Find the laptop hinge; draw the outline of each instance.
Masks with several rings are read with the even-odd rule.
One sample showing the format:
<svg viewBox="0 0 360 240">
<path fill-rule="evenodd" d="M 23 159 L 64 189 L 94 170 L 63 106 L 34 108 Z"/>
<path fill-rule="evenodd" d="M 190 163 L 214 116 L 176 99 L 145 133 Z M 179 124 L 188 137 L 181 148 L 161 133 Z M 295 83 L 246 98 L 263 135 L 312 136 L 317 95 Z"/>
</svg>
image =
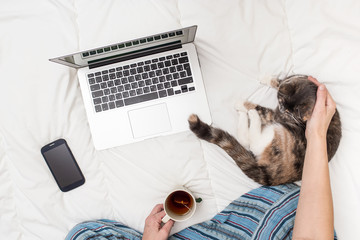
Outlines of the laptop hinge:
<svg viewBox="0 0 360 240">
<path fill-rule="evenodd" d="M 171 42 L 173 43 L 163 44 L 165 45 L 150 48 L 141 50 L 141 51 L 129 54 L 118 56 L 114 56 L 113 58 L 100 61 L 93 62 L 89 62 L 89 69 L 100 67 L 111 64 L 129 60 L 138 58 L 154 54 L 172 50 L 182 48 L 181 41 Z"/>
</svg>

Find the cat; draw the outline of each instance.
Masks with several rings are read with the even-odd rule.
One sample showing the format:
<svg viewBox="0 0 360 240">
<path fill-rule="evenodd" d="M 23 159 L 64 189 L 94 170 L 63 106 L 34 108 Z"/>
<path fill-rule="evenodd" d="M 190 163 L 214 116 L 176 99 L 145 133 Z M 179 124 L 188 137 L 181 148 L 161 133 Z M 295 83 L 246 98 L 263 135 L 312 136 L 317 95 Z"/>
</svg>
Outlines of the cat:
<svg viewBox="0 0 360 240">
<path fill-rule="evenodd" d="M 281 80 L 279 79 L 272 79 L 268 84 L 277 90 L 278 105 L 274 110 L 246 101 L 238 108 L 239 118 L 238 134 L 239 141 L 227 132 L 209 125 L 201 121 L 197 115 L 193 114 L 188 119 L 190 129 L 199 138 L 215 144 L 224 149 L 227 153 L 247 176 L 262 185 L 277 185 L 294 182 L 301 180 L 307 141 L 305 135 L 306 122 L 310 117 L 316 101 L 317 86 L 304 75 L 294 75 Z M 330 123 L 327 134 L 327 142 L 328 162 L 333 157 L 338 148 L 341 137 L 341 125 L 340 116 L 337 109 Z"/>
</svg>

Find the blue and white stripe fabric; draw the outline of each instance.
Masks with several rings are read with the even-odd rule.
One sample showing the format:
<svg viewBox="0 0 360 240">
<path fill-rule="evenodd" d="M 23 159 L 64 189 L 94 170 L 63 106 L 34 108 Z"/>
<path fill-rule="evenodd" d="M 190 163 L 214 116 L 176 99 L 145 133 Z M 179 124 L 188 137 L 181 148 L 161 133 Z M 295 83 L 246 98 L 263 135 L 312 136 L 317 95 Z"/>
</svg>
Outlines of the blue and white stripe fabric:
<svg viewBox="0 0 360 240">
<path fill-rule="evenodd" d="M 243 240 L 258 239 L 291 239 L 294 222 L 300 189 L 296 184 L 288 184 L 284 185 L 274 186 L 269 187 L 265 186 L 255 189 L 243 195 L 234 201 L 221 212 L 208 221 L 197 224 L 187 228 L 169 237 L 172 240 L 187 240 L 204 239 L 208 240 L 227 239 L 239 239 Z M 115 239 L 142 239 L 142 234 L 118 222 L 106 220 L 86 222 L 76 226 L 67 236 L 65 240 Z"/>
</svg>

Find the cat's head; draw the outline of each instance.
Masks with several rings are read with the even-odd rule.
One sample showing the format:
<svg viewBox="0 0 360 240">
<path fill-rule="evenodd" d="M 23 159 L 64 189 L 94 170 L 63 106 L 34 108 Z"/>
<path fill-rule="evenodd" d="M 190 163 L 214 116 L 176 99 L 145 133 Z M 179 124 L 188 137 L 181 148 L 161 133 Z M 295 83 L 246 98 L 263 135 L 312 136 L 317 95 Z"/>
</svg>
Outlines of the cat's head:
<svg viewBox="0 0 360 240">
<path fill-rule="evenodd" d="M 300 75 L 294 75 L 296 76 L 291 76 L 279 82 L 278 91 L 278 107 L 281 112 L 290 115 L 298 120 L 305 122 L 309 119 L 312 113 L 313 109 L 315 105 L 316 99 L 317 86 L 312 82 L 308 80 L 308 76 Z"/>
</svg>

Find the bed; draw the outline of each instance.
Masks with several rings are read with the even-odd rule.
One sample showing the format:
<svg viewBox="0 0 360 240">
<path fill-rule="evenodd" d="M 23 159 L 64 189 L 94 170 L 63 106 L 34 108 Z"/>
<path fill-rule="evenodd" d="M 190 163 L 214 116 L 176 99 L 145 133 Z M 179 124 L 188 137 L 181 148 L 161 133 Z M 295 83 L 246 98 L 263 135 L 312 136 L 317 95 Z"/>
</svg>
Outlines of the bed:
<svg viewBox="0 0 360 240">
<path fill-rule="evenodd" d="M 356 239 L 360 234 L 360 174 L 360 150 L 358 143 L 360 136 L 360 73 L 360 2 L 355 0 L 336 1 L 314 0 L 293 1 L 287 0 L 264 1 L 242 0 L 140 0 L 136 1 L 124 0 L 47 0 L 3 0 L 0 4 L 0 71 L 1 75 L 0 100 L 0 233 L 2 239 L 63 239 L 71 228 L 82 221 L 107 218 L 119 221 L 142 232 L 145 219 L 155 204 L 162 202 L 167 193 L 176 185 L 184 185 L 203 200 L 198 206 L 197 212 L 189 221 L 174 224 L 173 233 L 193 224 L 209 219 L 234 199 L 258 185 L 244 175 L 226 153 L 216 146 L 199 140 L 189 131 L 173 135 L 149 139 L 141 142 L 100 151 L 94 149 L 75 69 L 49 62 L 49 58 L 193 25 L 198 25 L 197 36 L 195 40 L 214 126 L 220 127 L 236 135 L 237 116 L 234 106 L 237 100 L 246 98 L 270 107 L 276 107 L 276 92 L 260 83 L 264 77 L 297 74 L 308 74 L 325 83 L 336 102 L 342 121 L 343 136 L 338 151 L 330 163 L 330 172 L 335 214 L 335 226 L 339 239 Z M 40 152 L 42 146 L 58 138 L 66 138 L 86 179 L 86 184 L 65 194 L 59 190 Z"/>
</svg>

